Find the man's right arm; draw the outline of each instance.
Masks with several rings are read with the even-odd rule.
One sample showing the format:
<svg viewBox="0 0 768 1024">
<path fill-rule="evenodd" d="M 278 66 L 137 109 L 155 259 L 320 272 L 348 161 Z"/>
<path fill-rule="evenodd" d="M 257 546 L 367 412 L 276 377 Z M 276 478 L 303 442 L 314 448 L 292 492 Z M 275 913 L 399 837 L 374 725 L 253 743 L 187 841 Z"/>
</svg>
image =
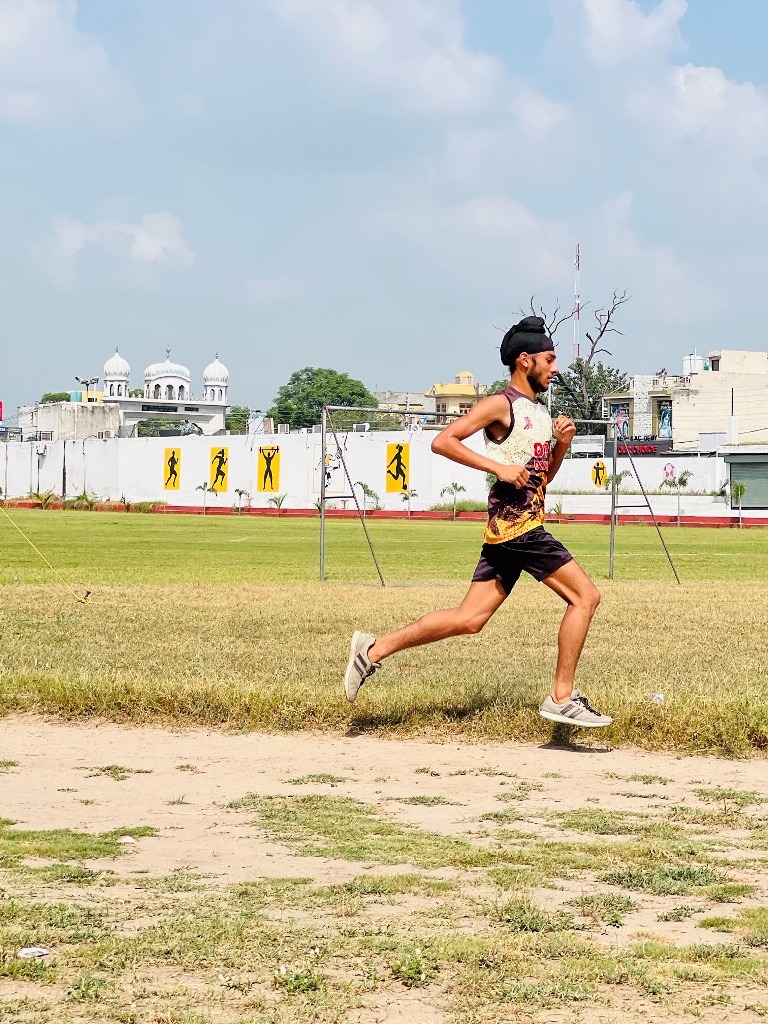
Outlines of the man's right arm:
<svg viewBox="0 0 768 1024">
<path fill-rule="evenodd" d="M 466 414 L 451 423 L 434 438 L 431 447 L 432 451 L 460 464 L 494 475 L 499 479 L 518 487 L 523 486 L 527 482 L 529 474 L 523 465 L 505 465 L 476 452 L 463 443 L 468 437 L 495 423 L 508 424 L 510 414 L 509 403 L 503 393 L 485 398 L 478 403 Z"/>
</svg>

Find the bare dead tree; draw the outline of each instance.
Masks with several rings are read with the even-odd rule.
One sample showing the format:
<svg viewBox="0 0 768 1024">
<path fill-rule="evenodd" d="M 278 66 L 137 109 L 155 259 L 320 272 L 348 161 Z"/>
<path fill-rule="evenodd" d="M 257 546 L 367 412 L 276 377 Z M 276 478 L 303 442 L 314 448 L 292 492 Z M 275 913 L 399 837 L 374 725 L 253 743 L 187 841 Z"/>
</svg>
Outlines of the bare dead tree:
<svg viewBox="0 0 768 1024">
<path fill-rule="evenodd" d="M 612 355 L 609 349 L 600 347 L 606 334 L 611 333 L 623 334 L 613 324 L 617 309 L 631 298 L 626 288 L 620 293 L 614 289 L 612 301 L 607 307 L 599 308 L 594 311 L 597 328 L 593 330 L 593 334 L 587 331 L 585 335 L 590 343 L 590 352 L 584 361 L 590 366 L 595 356 L 601 352 Z"/>
<path fill-rule="evenodd" d="M 541 317 L 545 322 L 545 328 L 548 337 L 553 338 L 558 328 L 564 323 L 573 318 L 576 314 L 576 310 L 575 305 L 570 313 L 561 316 L 561 309 L 559 298 L 555 300 L 555 306 L 551 313 L 547 313 L 542 306 L 536 306 L 536 296 L 531 296 L 529 305 L 531 314 Z M 520 315 L 527 316 L 529 311 L 527 310 L 520 310 Z"/>
<path fill-rule="evenodd" d="M 626 288 L 620 293 L 614 290 L 611 302 L 606 306 L 594 310 L 596 326 L 591 332 L 585 330 L 585 335 L 590 344 L 588 355 L 577 361 L 581 363 L 579 375 L 584 409 L 589 408 L 589 396 L 587 386 L 587 380 L 596 356 L 601 353 L 611 356 L 612 352 L 602 345 L 606 335 L 611 333 L 622 334 L 614 324 L 617 309 L 631 299 Z"/>
</svg>

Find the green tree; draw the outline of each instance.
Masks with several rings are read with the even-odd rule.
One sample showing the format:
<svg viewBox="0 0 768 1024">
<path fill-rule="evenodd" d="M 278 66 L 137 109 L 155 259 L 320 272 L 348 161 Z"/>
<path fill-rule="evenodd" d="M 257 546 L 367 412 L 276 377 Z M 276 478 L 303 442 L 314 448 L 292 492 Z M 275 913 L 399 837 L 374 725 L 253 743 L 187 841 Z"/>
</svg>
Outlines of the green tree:
<svg viewBox="0 0 768 1024">
<path fill-rule="evenodd" d="M 747 489 L 746 483 L 731 480 L 728 486 L 730 496 L 731 506 L 737 505 L 739 514 L 739 527 L 743 527 L 742 501 Z"/>
<path fill-rule="evenodd" d="M 630 470 L 626 470 L 619 471 L 615 476 L 617 492 L 620 489 L 622 481 L 627 478 L 632 478 L 632 474 Z M 606 491 L 612 491 L 614 477 L 611 473 L 607 475 L 604 487 Z"/>
<path fill-rule="evenodd" d="M 456 506 L 457 498 L 459 493 L 464 493 L 466 488 L 454 481 L 449 485 L 443 488 L 440 493 L 441 497 L 447 495 L 452 498 L 453 508 L 453 519 L 455 522 L 457 513 Z"/>
<path fill-rule="evenodd" d="M 667 478 L 661 483 L 661 487 L 676 491 L 677 497 L 677 526 L 681 526 L 681 514 L 680 501 L 681 491 L 687 487 L 689 481 L 693 475 L 690 470 L 685 470 L 680 473 Z"/>
<path fill-rule="evenodd" d="M 267 504 L 273 505 L 277 509 L 278 517 L 281 513 L 282 506 L 287 496 L 287 493 L 280 493 L 274 495 L 267 500 Z"/>
<path fill-rule="evenodd" d="M 246 434 L 248 429 L 248 424 L 250 416 L 250 408 L 241 406 L 233 406 L 225 416 L 225 423 L 226 429 L 235 434 Z"/>
<path fill-rule="evenodd" d="M 70 402 L 70 392 L 65 392 L 60 392 L 44 393 L 39 401 L 39 404 L 45 404 L 61 402 Z"/>
<path fill-rule="evenodd" d="M 603 400 L 606 394 L 625 392 L 629 386 L 627 376 L 619 370 L 599 362 L 592 364 L 581 358 L 575 361 L 567 370 L 561 372 L 553 385 L 552 406 L 552 416 L 562 414 L 574 419 L 603 419 Z M 594 434 L 605 433 L 606 428 L 595 425 L 586 425 L 578 424 L 577 433 Z"/>
<path fill-rule="evenodd" d="M 129 397 L 137 397 L 139 398 L 144 397 L 144 393 L 143 389 L 137 388 L 135 389 L 131 389 L 128 393 Z"/>
<path fill-rule="evenodd" d="M 201 430 L 196 424 L 186 421 L 175 419 L 152 418 L 138 422 L 136 430 L 136 437 L 156 437 L 161 436 L 161 432 L 169 432 L 162 436 L 185 436 L 191 434 L 200 434 Z"/>
<path fill-rule="evenodd" d="M 365 517 L 367 509 L 367 499 L 371 498 L 373 502 L 372 509 L 378 509 L 380 504 L 380 499 L 378 494 L 363 481 L 356 481 L 355 486 L 360 486 L 363 495 L 362 508 L 363 517 Z"/>
<path fill-rule="evenodd" d="M 280 387 L 273 405 L 266 413 L 277 423 L 288 423 L 293 428 L 310 427 L 321 422 L 321 410 L 323 405 L 375 407 L 379 404 L 363 383 L 333 369 L 307 367 L 292 374 L 287 384 Z"/>
<path fill-rule="evenodd" d="M 247 498 L 250 505 L 250 501 L 251 495 L 247 490 L 239 488 L 235 488 L 235 492 L 238 498 L 238 502 L 237 507 L 238 513 L 241 514 L 242 510 L 243 499 Z"/>
<path fill-rule="evenodd" d="M 410 489 L 400 494 L 402 501 L 406 503 L 407 507 L 407 512 L 409 520 L 411 517 L 411 503 L 412 499 L 418 497 L 416 490 Z"/>
</svg>

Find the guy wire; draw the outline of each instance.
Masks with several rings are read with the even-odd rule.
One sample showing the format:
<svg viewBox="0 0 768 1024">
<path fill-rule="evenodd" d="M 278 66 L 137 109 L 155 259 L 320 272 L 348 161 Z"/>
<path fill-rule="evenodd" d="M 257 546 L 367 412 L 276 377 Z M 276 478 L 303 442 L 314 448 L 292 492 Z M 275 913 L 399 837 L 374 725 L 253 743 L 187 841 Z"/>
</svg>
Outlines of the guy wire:
<svg viewBox="0 0 768 1024">
<path fill-rule="evenodd" d="M 347 467 L 343 452 L 339 444 L 335 426 L 331 414 L 327 410 L 328 421 L 345 474 L 347 482 L 349 485 L 351 496 L 355 504 L 360 522 L 362 526 L 380 581 L 382 587 L 385 587 L 385 582 L 363 514 Z"/>
<path fill-rule="evenodd" d="M 92 593 L 90 590 L 86 590 L 83 596 L 79 596 L 77 592 L 63 577 L 59 572 L 39 549 L 2 506 L 0 504 L 0 509 L 11 524 L 21 535 L 72 595 L 78 603 L 85 604 Z"/>
</svg>

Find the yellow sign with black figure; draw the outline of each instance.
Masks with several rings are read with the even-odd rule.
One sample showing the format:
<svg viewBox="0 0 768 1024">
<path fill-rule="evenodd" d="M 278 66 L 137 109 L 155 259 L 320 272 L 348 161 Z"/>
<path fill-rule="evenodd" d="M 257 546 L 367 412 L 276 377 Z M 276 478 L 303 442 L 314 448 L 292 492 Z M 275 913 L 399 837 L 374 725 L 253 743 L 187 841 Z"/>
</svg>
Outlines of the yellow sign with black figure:
<svg viewBox="0 0 768 1024">
<path fill-rule="evenodd" d="M 608 481 L 607 469 L 605 463 L 601 461 L 596 461 L 591 468 L 591 477 L 595 488 L 604 489 Z"/>
<path fill-rule="evenodd" d="M 386 492 L 405 493 L 410 489 L 410 447 L 408 443 L 392 443 L 387 445 L 386 457 L 387 461 L 386 472 Z"/>
<path fill-rule="evenodd" d="M 257 479 L 257 492 L 278 492 L 280 485 L 280 446 L 264 446 L 258 448 Z"/>
<path fill-rule="evenodd" d="M 181 482 L 181 449 L 177 448 L 167 448 L 164 453 L 164 489 L 169 490 L 179 490 Z"/>
<path fill-rule="evenodd" d="M 210 460 L 210 474 L 209 487 L 212 492 L 220 493 L 228 491 L 228 448 L 223 447 L 221 448 L 212 448 Z"/>
</svg>

